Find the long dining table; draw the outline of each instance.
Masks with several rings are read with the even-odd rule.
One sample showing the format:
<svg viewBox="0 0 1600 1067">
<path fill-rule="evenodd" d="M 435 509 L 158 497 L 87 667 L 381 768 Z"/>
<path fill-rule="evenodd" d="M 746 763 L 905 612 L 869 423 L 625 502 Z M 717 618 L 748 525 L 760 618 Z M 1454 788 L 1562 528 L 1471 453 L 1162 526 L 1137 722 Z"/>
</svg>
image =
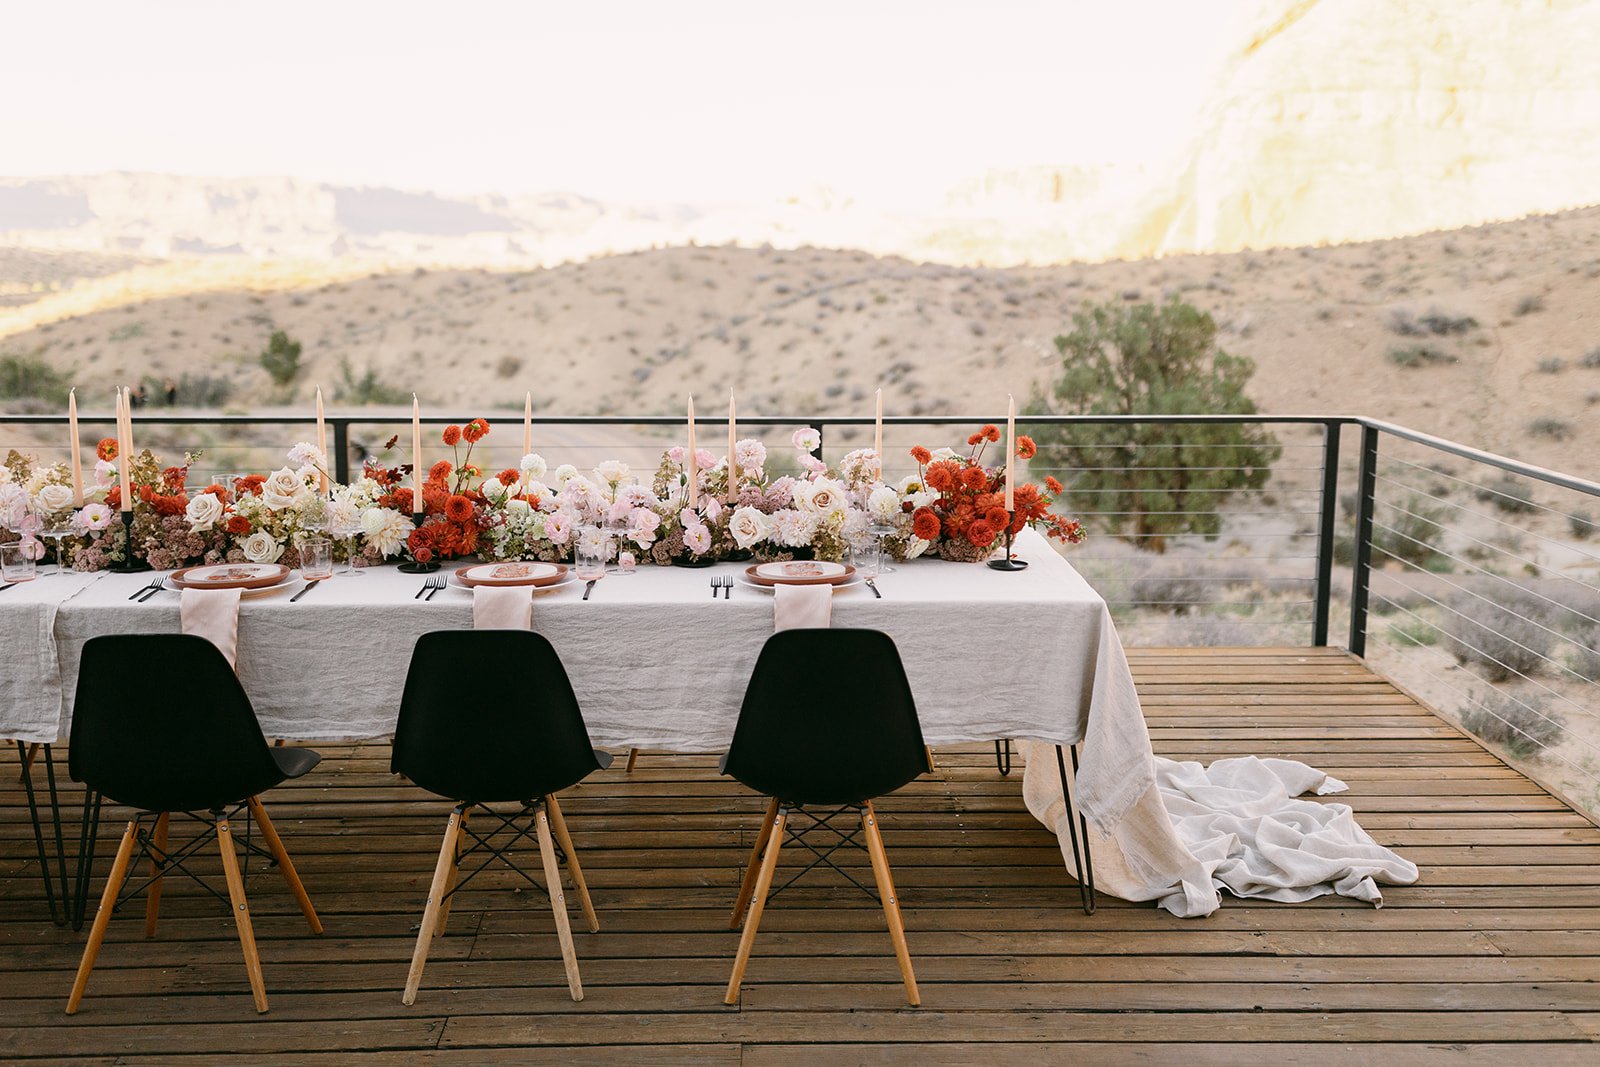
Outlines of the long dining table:
<svg viewBox="0 0 1600 1067">
<path fill-rule="evenodd" d="M 1031 566 L 1015 573 L 927 558 L 899 564 L 875 582 L 879 595 L 861 582 L 835 590 L 831 625 L 884 630 L 899 646 L 929 746 L 1016 739 L 1055 745 L 1062 790 L 1089 820 L 1111 826 L 1151 786 L 1150 746 L 1128 666 L 1105 602 L 1054 547 L 1030 530 L 1017 540 L 1016 554 Z M 550 639 L 570 676 L 593 742 L 603 748 L 708 753 L 725 751 L 734 730 L 749 673 L 773 625 L 773 594 L 742 581 L 745 565 L 727 563 L 704 568 L 642 567 L 632 574 L 609 573 L 584 600 L 584 583 L 575 581 L 533 593 L 532 628 Z M 474 594 L 452 580 L 429 598 L 421 577 L 386 566 L 324 580 L 296 601 L 290 598 L 301 583 L 240 600 L 237 671 L 267 737 L 305 741 L 378 738 L 392 734 L 416 638 L 429 630 L 471 627 Z M 85 641 L 108 634 L 179 631 L 179 593 L 170 589 L 130 600 L 152 575 L 103 573 L 44 577 L 0 594 L 0 640 L 12 669 L 0 685 L 0 736 L 45 748 L 69 736 L 77 668 Z M 449 663 L 427 666 L 458 675 L 462 700 L 511 700 L 541 684 L 517 663 Z M 850 700 L 852 678 L 826 663 L 796 663 L 794 681 L 821 701 Z M 184 699 L 183 679 L 162 677 L 159 663 L 145 676 L 129 677 L 127 685 L 167 685 L 174 701 Z M 47 763 L 63 897 L 67 892 L 54 768 Z M 713 593 L 712 578 L 735 578 L 730 595 Z M 1078 761 L 1072 789 L 1064 753 Z M 80 866 L 77 922 L 82 918 L 83 873 Z M 49 880 L 42 832 L 38 856 Z M 82 831 L 85 846 L 93 842 L 86 818 Z"/>
</svg>

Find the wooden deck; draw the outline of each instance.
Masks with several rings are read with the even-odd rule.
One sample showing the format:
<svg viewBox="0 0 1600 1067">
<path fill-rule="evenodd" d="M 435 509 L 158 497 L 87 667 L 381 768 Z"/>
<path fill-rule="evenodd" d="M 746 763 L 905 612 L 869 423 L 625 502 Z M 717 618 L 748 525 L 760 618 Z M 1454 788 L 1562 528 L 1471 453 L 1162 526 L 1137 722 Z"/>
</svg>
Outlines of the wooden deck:
<svg viewBox="0 0 1600 1067">
<path fill-rule="evenodd" d="M 646 756 L 630 777 L 617 766 L 562 799 L 603 923 L 601 934 L 576 934 L 587 999 L 570 1001 L 546 900 L 507 874 L 484 875 L 456 903 L 449 934 L 436 945 L 415 1007 L 399 1001 L 446 810 L 387 774 L 387 751 L 372 745 L 323 745 L 324 764 L 301 784 L 273 791 L 267 801 L 326 923 L 326 937 L 310 937 L 281 881 L 258 864 L 249 884 L 272 1012 L 254 1014 L 232 924 L 214 900 L 170 878 L 158 938 L 146 942 L 138 914 L 118 915 L 78 1017 L 62 1013 L 83 938 L 47 921 L 13 757 L 0 762 L 0 1060 L 391 1063 L 584 1062 L 1024 1064 L 1177 1060 L 1403 1064 L 1460 1058 L 1509 1064 L 1600 1062 L 1600 875 L 1600 830 L 1341 652 L 1304 650 L 1152 650 L 1132 653 L 1157 752 L 1197 760 L 1247 753 L 1302 758 L 1345 779 L 1363 825 L 1422 866 L 1420 885 L 1389 890 L 1383 910 L 1334 899 L 1290 906 L 1228 900 L 1214 917 L 1195 922 L 1103 897 L 1097 915 L 1084 917 L 1053 840 L 1023 808 L 1019 773 L 1002 780 L 986 747 L 941 751 L 939 772 L 880 804 L 924 1002 L 907 1010 L 881 915 L 872 901 L 829 877 L 778 896 L 767 911 L 739 1007 L 721 1004 L 736 941 L 726 919 L 763 805 L 699 757 Z M 120 828 L 112 815 L 103 826 L 101 877 Z"/>
</svg>

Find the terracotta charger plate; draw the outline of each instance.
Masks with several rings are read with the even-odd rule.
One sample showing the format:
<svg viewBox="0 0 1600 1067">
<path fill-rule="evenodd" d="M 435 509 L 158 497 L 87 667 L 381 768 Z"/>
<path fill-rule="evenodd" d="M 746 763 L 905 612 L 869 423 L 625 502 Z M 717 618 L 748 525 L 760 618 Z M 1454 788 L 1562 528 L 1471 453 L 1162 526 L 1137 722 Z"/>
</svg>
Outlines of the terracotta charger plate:
<svg viewBox="0 0 1600 1067">
<path fill-rule="evenodd" d="M 281 564 L 238 563 L 234 564 L 201 565 L 182 568 L 170 575 L 166 581 L 178 589 L 260 589 L 280 584 L 288 579 L 291 569 Z"/>
<path fill-rule="evenodd" d="M 470 588 L 479 586 L 498 587 L 514 587 L 521 586 L 542 587 L 558 584 L 565 580 L 568 569 L 565 565 L 539 562 L 515 561 L 502 563 L 482 564 L 461 569 L 455 572 L 455 579 L 458 584 Z"/>
<path fill-rule="evenodd" d="M 809 561 L 787 561 L 749 566 L 745 572 L 747 579 L 755 585 L 773 587 L 780 585 L 812 585 L 816 584 L 839 585 L 847 584 L 854 580 L 855 568 L 851 565 Z"/>
</svg>

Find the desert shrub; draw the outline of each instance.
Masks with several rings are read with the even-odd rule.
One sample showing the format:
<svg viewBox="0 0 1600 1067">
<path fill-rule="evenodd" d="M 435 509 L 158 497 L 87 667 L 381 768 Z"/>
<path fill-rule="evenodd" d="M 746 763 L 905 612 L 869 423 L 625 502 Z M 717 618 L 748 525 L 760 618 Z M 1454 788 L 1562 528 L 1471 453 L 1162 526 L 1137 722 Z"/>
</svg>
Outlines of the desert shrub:
<svg viewBox="0 0 1600 1067">
<path fill-rule="evenodd" d="M 1565 718 L 1558 712 L 1549 710 L 1543 697 L 1513 698 L 1506 694 L 1492 691 L 1486 694 L 1473 693 L 1461 717 L 1462 726 L 1489 744 L 1501 747 L 1517 757 L 1528 757 L 1559 743 L 1565 731 Z"/>
<path fill-rule="evenodd" d="M 1438 627 L 1419 619 L 1408 618 L 1394 623 L 1389 627 L 1389 634 L 1404 648 L 1419 646 L 1432 646 L 1438 643 L 1441 635 Z"/>
<path fill-rule="evenodd" d="M 500 359 L 496 365 L 496 372 L 499 378 L 511 378 L 519 372 L 523 365 L 523 359 L 512 356 L 505 356 Z"/>
<path fill-rule="evenodd" d="M 1600 369 L 1600 347 L 1596 347 L 1588 352 L 1578 360 L 1580 366 L 1587 369 Z"/>
<path fill-rule="evenodd" d="M 1479 325 L 1471 316 L 1455 316 L 1433 309 L 1420 317 L 1405 309 L 1396 309 L 1389 315 L 1388 324 L 1390 331 L 1402 336 L 1441 336 L 1466 333 Z"/>
<path fill-rule="evenodd" d="M 1542 416 L 1535 419 L 1529 424 L 1528 431 L 1532 436 L 1561 441 L 1566 440 L 1572 436 L 1573 429 L 1570 423 L 1548 416 Z"/>
<path fill-rule="evenodd" d="M 1595 520 L 1592 513 L 1586 510 L 1579 510 L 1568 516 L 1568 523 L 1570 532 L 1573 537 L 1581 540 L 1585 540 L 1600 532 L 1600 525 Z"/>
<path fill-rule="evenodd" d="M 375 369 L 369 366 L 359 378 L 354 374 L 347 358 L 340 361 L 340 382 L 335 386 L 334 400 L 355 405 L 385 405 L 400 404 L 409 400 L 411 395 L 408 391 L 388 384 L 380 380 Z"/>
<path fill-rule="evenodd" d="M 1169 537 L 1192 532 L 1214 538 L 1223 525 L 1218 509 L 1235 491 L 1264 488 L 1282 448 L 1272 434 L 1258 425 L 1123 423 L 1107 425 L 1034 427 L 1034 436 L 1052 459 L 1077 470 L 1073 487 L 1107 513 L 1095 520 L 1144 549 L 1164 552 Z M 1062 361 L 1061 372 L 1045 391 L 1035 389 L 1029 410 L 1087 415 L 1143 413 L 1252 414 L 1257 409 L 1244 390 L 1255 370 L 1251 360 L 1230 355 L 1216 345 L 1217 326 L 1210 315 L 1175 298 L 1163 305 L 1106 303 L 1089 306 L 1074 316 L 1074 331 L 1054 339 Z"/>
<path fill-rule="evenodd" d="M 1373 563 L 1381 564 L 1388 558 L 1425 568 L 1443 558 L 1439 548 L 1443 533 L 1444 508 L 1430 505 L 1424 496 L 1412 494 L 1398 505 L 1380 501 L 1375 511 L 1372 538 Z"/>
<path fill-rule="evenodd" d="M 268 346 L 259 356 L 259 363 L 268 373 L 274 383 L 281 387 L 292 383 L 301 369 L 300 363 L 302 348 L 301 343 L 290 339 L 284 331 L 276 330 L 270 336 Z"/>
<path fill-rule="evenodd" d="M 1496 509 L 1509 514 L 1531 513 L 1536 510 L 1531 486 L 1523 480 L 1511 474 L 1507 474 L 1496 481 L 1475 490 L 1475 496 L 1478 500 L 1492 503 Z"/>
<path fill-rule="evenodd" d="M 1133 578 L 1125 584 L 1125 599 L 1141 608 L 1170 611 L 1174 614 L 1188 614 L 1211 599 L 1209 584 L 1191 576 L 1161 571 L 1148 571 Z"/>
<path fill-rule="evenodd" d="M 1556 374 L 1561 372 L 1565 368 L 1566 364 L 1564 359 L 1557 357 L 1550 357 L 1540 361 L 1537 365 L 1539 372 L 1547 374 Z"/>
<path fill-rule="evenodd" d="M 1589 682 L 1600 682 L 1600 625 L 1592 625 L 1587 628 L 1579 631 L 1574 640 L 1574 646 L 1569 657 L 1568 665 L 1573 672 Z"/>
<path fill-rule="evenodd" d="M 218 408 L 226 404 L 232 393 L 233 383 L 226 377 L 203 374 L 184 373 L 176 382 L 176 396 L 173 402 L 177 407 Z M 146 375 L 141 381 L 153 402 L 165 404 L 166 400 L 165 380 Z"/>
<path fill-rule="evenodd" d="M 1518 301 L 1513 310 L 1514 316 L 1521 317 L 1544 310 L 1545 304 L 1542 296 L 1536 294 L 1523 297 Z"/>
<path fill-rule="evenodd" d="M 1425 366 L 1446 365 L 1459 362 L 1456 356 L 1430 344 L 1391 347 L 1387 354 L 1390 361 L 1401 367 L 1414 368 Z"/>
<path fill-rule="evenodd" d="M 1550 631 L 1525 612 L 1462 592 L 1451 598 L 1448 606 L 1453 610 L 1442 624 L 1447 646 L 1459 664 L 1477 666 L 1490 681 L 1504 681 L 1514 675 L 1531 676 L 1549 657 L 1554 637 Z"/>
<path fill-rule="evenodd" d="M 0 358 L 0 398 L 7 401 L 33 399 L 59 405 L 65 404 L 70 387 L 69 374 L 58 371 L 40 357 L 8 354 Z"/>
</svg>

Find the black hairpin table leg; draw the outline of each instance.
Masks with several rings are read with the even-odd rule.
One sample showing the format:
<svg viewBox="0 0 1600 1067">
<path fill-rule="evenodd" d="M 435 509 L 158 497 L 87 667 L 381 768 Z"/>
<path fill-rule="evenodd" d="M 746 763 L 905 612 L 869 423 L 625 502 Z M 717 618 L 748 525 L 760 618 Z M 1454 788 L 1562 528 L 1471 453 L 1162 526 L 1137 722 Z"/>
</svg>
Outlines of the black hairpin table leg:
<svg viewBox="0 0 1600 1067">
<path fill-rule="evenodd" d="M 71 917 L 74 930 L 81 930 L 85 918 L 101 809 L 101 794 L 87 789 L 84 794 L 80 841 L 77 860 L 76 881 Z"/>
<path fill-rule="evenodd" d="M 41 745 L 45 761 L 51 815 L 53 823 L 57 870 L 60 880 L 59 906 L 45 844 L 44 834 L 31 772 L 31 763 L 25 743 L 19 740 L 16 744 L 21 764 L 21 775 L 29 811 L 46 898 L 52 921 L 59 926 L 65 926 L 70 916 L 71 904 L 67 886 L 65 852 L 59 812 L 59 801 L 53 768 L 52 746 L 48 744 Z"/>
<path fill-rule="evenodd" d="M 1066 768 L 1062 746 L 1056 744 L 1055 748 L 1066 816 L 1083 909 L 1086 915 L 1093 915 L 1096 906 L 1086 820 L 1079 813 L 1073 800 L 1073 793 Z M 1072 750 L 1073 771 L 1075 777 L 1078 765 L 1076 746 L 1070 746 Z"/>
<path fill-rule="evenodd" d="M 1002 777 L 1009 776 L 1012 768 L 1012 749 L 1010 739 L 1002 739 L 994 741 L 997 770 Z"/>
</svg>

